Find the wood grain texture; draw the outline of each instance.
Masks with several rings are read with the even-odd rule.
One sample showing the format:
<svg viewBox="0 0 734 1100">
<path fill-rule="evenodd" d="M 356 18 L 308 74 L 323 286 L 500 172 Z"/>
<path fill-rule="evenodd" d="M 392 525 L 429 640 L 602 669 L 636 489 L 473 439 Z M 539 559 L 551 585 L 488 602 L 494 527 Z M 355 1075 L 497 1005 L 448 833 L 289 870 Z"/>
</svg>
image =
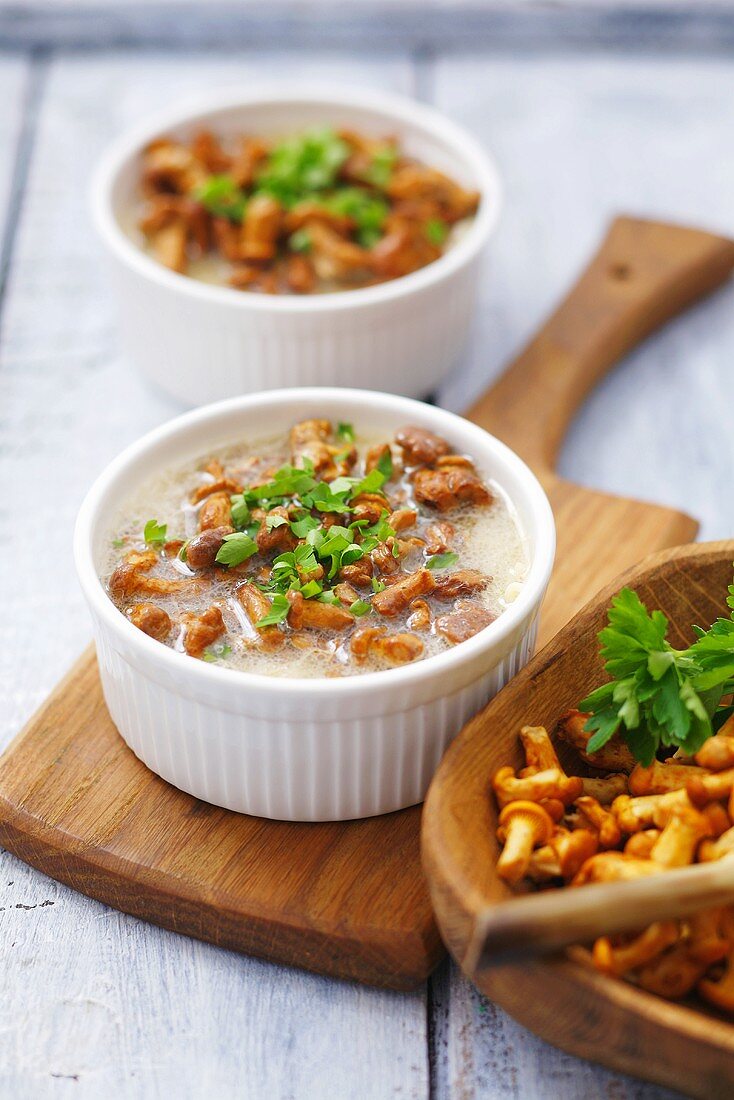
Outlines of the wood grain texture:
<svg viewBox="0 0 734 1100">
<path fill-rule="evenodd" d="M 215 56 L 202 52 L 199 22 L 186 23 L 178 7 L 173 28 L 160 28 L 164 54 L 127 51 L 63 58 L 51 64 L 13 256 L 0 355 L 0 470 L 4 495 L 0 513 L 0 554 L 13 568 L 0 571 L 3 616 L 0 622 L 0 740 L 8 742 L 89 638 L 87 616 L 73 576 L 69 548 L 75 509 L 92 477 L 129 441 L 178 410 L 143 385 L 117 354 L 110 305 L 85 210 L 86 175 L 97 152 L 111 135 L 171 97 L 257 74 L 322 76 L 411 91 L 412 69 L 398 55 L 387 65 L 373 59 L 381 41 L 395 52 L 399 39 L 350 20 L 354 54 L 305 53 L 296 22 L 279 24 L 277 43 L 301 53 L 234 53 L 234 40 Z M 5 1082 L 21 1100 L 49 1094 L 97 1097 L 238 1094 L 247 1097 L 428 1097 L 425 995 L 393 995 L 266 964 L 168 933 L 81 897 L 4 853 L 0 900 L 5 966 L 0 1001 L 0 1064 Z M 416 87 L 479 137 L 499 158 L 508 198 L 489 253 L 475 340 L 463 366 L 441 387 L 440 404 L 463 410 L 538 325 L 596 244 L 601 227 L 622 208 L 734 233 L 734 160 L 720 156 L 734 99 L 734 65 L 726 58 L 671 56 L 660 49 L 660 24 L 644 23 L 655 57 L 593 52 L 594 36 L 553 20 L 561 35 L 531 41 L 495 21 L 490 34 L 501 55 L 472 40 L 472 53 L 421 59 Z M 563 476 L 611 492 L 658 500 L 701 517 L 707 538 L 732 533 L 734 440 L 728 424 L 734 309 L 732 286 L 647 342 L 599 385 L 572 426 L 559 463 Z M 556 1100 L 661 1100 L 663 1091 L 578 1061 L 544 1044 L 480 995 L 459 974 L 442 969 L 433 990 L 432 1094 L 442 1100 Z M 55 574 L 39 569 L 27 553 L 27 532 L 36 528 L 39 498 L 54 500 L 54 524 L 46 533 L 58 565 Z M 704 41 L 690 21 L 680 27 L 680 43 L 727 48 L 720 27 Z M 46 43 L 53 38 L 54 20 L 43 5 L 35 25 Z M 17 109 L 10 93 L 3 100 L 0 118 Z M 171 54 L 174 37 L 197 52 Z M 22 37 L 28 23 L 19 18 L 11 29 Z M 460 31 L 471 42 L 472 24 Z"/>
<path fill-rule="evenodd" d="M 0 765 L 0 840 L 15 854 L 88 895 L 172 929 L 279 962 L 397 989 L 413 989 L 429 975 L 442 953 L 419 864 L 417 808 L 369 820 L 313 826 L 268 822 L 206 806 L 160 781 L 122 745 L 104 706 L 93 660 L 87 657 L 74 669 L 7 752 Z M 491 392 L 472 409 L 469 417 L 502 434 L 556 491 L 560 513 L 571 517 L 558 558 L 565 573 L 548 596 L 546 613 L 552 624 L 563 622 L 578 595 L 595 589 L 600 577 L 633 554 L 668 544 L 680 519 L 683 538 L 686 519 L 645 506 L 614 501 L 557 481 L 551 468 L 566 425 L 581 398 L 611 363 L 650 331 L 727 278 L 734 263 L 734 244 L 706 233 L 620 219 L 568 298 Z M 634 524 L 635 535 L 621 546 L 608 536 L 618 519 L 608 515 L 616 504 Z M 548 408 L 544 434 L 531 413 L 535 400 Z"/>
<path fill-rule="evenodd" d="M 267 821 L 223 810 L 194 799 L 156 777 L 124 746 L 106 710 L 92 652 L 79 662 L 0 761 L 0 843 L 22 859 L 89 896 L 173 930 L 273 961 L 394 989 L 414 989 L 424 981 L 443 953 L 419 863 L 419 808 L 356 822 L 300 825 Z"/>
<path fill-rule="evenodd" d="M 341 55 L 136 55 L 123 53 L 52 60 L 40 106 L 12 255 L 0 350 L 0 474 L 4 488 L 0 511 L 0 559 L 12 567 L 0 569 L 0 744 L 6 745 L 89 641 L 89 623 L 71 561 L 71 536 L 78 503 L 97 472 L 128 442 L 179 411 L 174 403 L 149 390 L 117 353 L 111 303 L 86 210 L 86 185 L 93 161 L 112 136 L 164 102 L 198 90 L 284 72 L 410 90 L 411 66 L 399 58 L 384 63 Z M 82 1100 L 211 1096 L 236 1094 L 248 1099 L 334 1096 L 373 1100 L 394 1096 L 425 1100 L 428 1089 L 426 990 L 398 995 L 264 963 L 170 933 L 85 898 L 2 852 L 0 856 L 0 920 L 4 961 L 0 986 L 0 1075 L 3 1090 L 21 1100 L 70 1095 Z M 56 565 L 53 573 L 38 569 L 25 552 L 25 534 L 37 524 L 40 499 L 53 501 L 53 522 L 45 531 Z"/>
<path fill-rule="evenodd" d="M 423 817 L 423 857 L 441 930 L 450 950 L 480 989 L 543 1037 L 569 1051 L 708 1100 L 729 1097 L 734 1086 L 734 1026 L 702 1008 L 673 1004 L 604 976 L 569 957 L 492 967 L 479 964 L 476 937 L 488 908 L 513 906 L 512 891 L 497 876 L 496 810 L 488 790 L 490 776 L 502 765 L 522 766 L 517 730 L 525 723 L 555 728 L 558 717 L 604 677 L 596 636 L 605 621 L 610 597 L 626 583 L 634 587 L 649 608 L 660 608 L 671 620 L 671 643 L 681 646 L 693 639 L 692 622 L 708 623 L 726 611 L 725 599 L 734 555 L 734 541 L 675 549 L 655 555 L 602 591 L 479 716 L 472 720 L 448 750 L 428 794 Z"/>
</svg>

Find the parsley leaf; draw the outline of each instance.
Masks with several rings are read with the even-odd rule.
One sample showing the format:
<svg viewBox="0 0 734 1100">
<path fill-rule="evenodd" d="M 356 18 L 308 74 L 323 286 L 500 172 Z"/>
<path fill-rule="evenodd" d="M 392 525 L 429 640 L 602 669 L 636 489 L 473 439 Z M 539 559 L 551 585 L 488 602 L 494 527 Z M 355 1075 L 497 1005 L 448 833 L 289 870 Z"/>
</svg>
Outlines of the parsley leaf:
<svg viewBox="0 0 734 1100">
<path fill-rule="evenodd" d="M 381 189 L 386 188 L 390 180 L 398 155 L 395 147 L 391 145 L 385 145 L 374 152 L 371 162 L 364 174 L 364 179 L 375 187 Z"/>
<path fill-rule="evenodd" d="M 446 223 L 440 219 L 434 218 L 427 221 L 424 228 L 425 235 L 429 242 L 436 246 L 442 245 L 446 239 L 448 231 Z"/>
<path fill-rule="evenodd" d="M 226 644 L 215 644 L 206 648 L 202 656 L 202 660 L 212 663 L 227 657 L 232 651 L 230 646 Z"/>
<path fill-rule="evenodd" d="M 608 614 L 608 625 L 598 634 L 605 667 L 612 679 L 581 701 L 578 708 L 591 714 L 584 728 L 592 733 L 587 750 L 595 753 L 618 731 L 641 764 L 650 765 L 660 747 L 679 748 L 692 755 L 714 731 L 718 704 L 734 687 L 734 619 L 719 618 L 708 631 L 696 630 L 697 638 L 687 649 L 677 650 L 667 641 L 668 621 L 660 610 L 649 613 L 635 592 L 625 587 L 612 601 Z"/>
<path fill-rule="evenodd" d="M 338 172 L 349 155 L 349 146 L 330 128 L 310 130 L 296 137 L 283 141 L 271 150 L 263 170 L 256 180 L 257 190 L 271 195 L 288 208 L 312 193 L 329 189 L 336 183 Z"/>
<path fill-rule="evenodd" d="M 308 230 L 304 228 L 300 228 L 292 233 L 288 240 L 288 245 L 291 251 L 307 254 L 311 251 L 312 245 L 312 240 L 311 235 Z"/>
<path fill-rule="evenodd" d="M 353 426 L 351 423 L 343 422 L 338 422 L 336 433 L 338 439 L 345 442 L 354 442 L 355 438 L 355 434 Z"/>
<path fill-rule="evenodd" d="M 265 615 L 262 619 L 255 623 L 256 629 L 261 629 L 265 627 L 278 624 L 286 619 L 290 610 L 290 604 L 285 595 L 279 594 L 275 594 L 272 601 L 270 612 Z"/>
<path fill-rule="evenodd" d="M 457 553 L 453 552 L 447 552 L 434 555 L 429 558 L 426 563 L 426 567 L 430 570 L 438 570 L 446 568 L 456 563 L 459 557 Z"/>
<path fill-rule="evenodd" d="M 247 202 L 245 194 L 238 188 L 231 176 L 224 174 L 210 176 L 195 192 L 194 196 L 206 209 L 210 213 L 217 217 L 223 217 L 237 223 L 243 222 Z"/>
<path fill-rule="evenodd" d="M 224 541 L 216 555 L 216 562 L 231 568 L 241 564 L 256 553 L 258 549 L 256 542 L 250 535 L 244 532 L 235 532 L 224 537 Z"/>
<path fill-rule="evenodd" d="M 232 525 L 237 530 L 241 530 L 248 524 L 250 517 L 250 511 L 244 492 L 230 496 Z"/>
<path fill-rule="evenodd" d="M 152 545 L 161 545 L 165 543 L 166 539 L 167 525 L 165 524 L 160 525 L 156 519 L 151 519 L 146 522 L 144 529 L 144 539 L 147 544 Z"/>
</svg>

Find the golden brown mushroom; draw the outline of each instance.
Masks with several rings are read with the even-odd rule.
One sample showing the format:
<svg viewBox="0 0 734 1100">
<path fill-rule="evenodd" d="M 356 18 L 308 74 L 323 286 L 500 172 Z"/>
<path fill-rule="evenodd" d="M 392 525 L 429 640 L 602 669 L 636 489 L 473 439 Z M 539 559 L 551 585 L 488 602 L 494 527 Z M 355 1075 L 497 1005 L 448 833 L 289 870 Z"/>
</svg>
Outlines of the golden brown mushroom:
<svg viewBox="0 0 734 1100">
<path fill-rule="evenodd" d="M 621 773 L 611 773 L 597 777 L 582 777 L 583 789 L 583 794 L 594 798 L 603 805 L 610 805 L 619 795 L 628 793 L 627 774 Z"/>
<path fill-rule="evenodd" d="M 640 832 L 634 833 L 627 839 L 623 850 L 625 854 L 635 857 L 649 860 L 652 849 L 661 834 L 661 830 L 652 828 L 644 830 Z"/>
<path fill-rule="evenodd" d="M 505 767 L 498 770 L 493 778 L 492 783 L 499 805 L 503 806 L 516 799 L 539 801 L 548 798 L 557 799 L 565 804 L 573 802 L 581 793 L 581 780 L 577 777 L 567 777 L 559 768 L 553 768 L 521 778 L 516 777 L 511 767 Z"/>
<path fill-rule="evenodd" d="M 692 957 L 708 966 L 725 958 L 734 946 L 734 927 L 728 919 L 728 911 L 722 907 L 699 911 L 688 918 L 688 946 Z"/>
<path fill-rule="evenodd" d="M 692 956 L 685 942 L 680 941 L 637 971 L 637 982 L 643 989 L 669 999 L 679 999 L 691 991 L 704 973 L 706 966 Z"/>
<path fill-rule="evenodd" d="M 684 788 L 689 780 L 697 776 L 702 777 L 709 772 L 691 765 L 664 763 L 655 760 L 648 768 L 639 764 L 634 768 L 629 777 L 629 793 L 635 796 L 641 796 L 651 794 L 660 794 Z"/>
<path fill-rule="evenodd" d="M 602 806 L 598 801 L 590 796 L 583 795 L 575 800 L 575 804 L 581 815 L 598 834 L 599 846 L 606 849 L 616 847 L 621 839 L 621 830 L 617 820 L 613 814 Z"/>
<path fill-rule="evenodd" d="M 547 812 L 535 802 L 520 800 L 509 803 L 503 808 L 500 814 L 497 832 L 498 839 L 503 843 L 503 849 L 497 864 L 497 873 L 508 883 L 517 883 L 526 873 L 533 849 L 548 842 L 554 832 L 554 824 Z"/>
<path fill-rule="evenodd" d="M 630 940 L 614 945 L 609 937 L 601 937 L 593 944 L 592 957 L 594 964 L 601 972 L 611 975 L 620 976 L 647 963 L 656 958 L 667 948 L 677 941 L 679 934 L 679 924 L 674 921 L 660 921 L 652 924 L 639 934 Z"/>
<path fill-rule="evenodd" d="M 655 812 L 662 807 L 678 805 L 691 805 L 685 790 L 681 790 L 658 795 L 650 795 L 633 798 L 628 795 L 619 795 L 612 804 L 611 809 L 623 832 L 628 833 L 637 832 L 653 824 Z"/>
<path fill-rule="evenodd" d="M 630 773 L 637 764 L 626 744 L 615 734 L 607 744 L 593 754 L 587 753 L 587 746 L 592 734 L 584 729 L 589 716 L 577 710 L 572 710 L 565 713 L 559 721 L 558 733 L 561 738 L 574 746 L 584 760 L 593 767 L 606 771 Z"/>
<path fill-rule="evenodd" d="M 580 886 L 590 883 L 598 883 L 618 881 L 626 881 L 664 872 L 664 867 L 650 860 L 635 858 L 617 851 L 607 851 L 597 854 L 588 859 L 574 878 L 571 886 Z"/>
<path fill-rule="evenodd" d="M 721 835 L 715 840 L 705 839 L 700 843 L 697 854 L 697 857 L 700 862 L 709 862 L 723 858 L 734 854 L 734 826 Z"/>
<path fill-rule="evenodd" d="M 724 734 L 723 731 L 727 726 L 731 726 L 733 720 L 729 719 L 718 735 L 709 738 L 695 755 L 696 762 L 704 768 L 715 771 L 722 771 L 727 769 L 734 768 L 734 736 Z"/>
<path fill-rule="evenodd" d="M 676 867 L 688 865 L 693 861 L 697 847 L 701 839 L 711 834 L 711 827 L 706 817 L 692 806 L 679 805 L 659 807 L 654 814 L 653 819 L 656 826 L 663 828 L 650 854 L 651 859 L 667 867 Z"/>
</svg>

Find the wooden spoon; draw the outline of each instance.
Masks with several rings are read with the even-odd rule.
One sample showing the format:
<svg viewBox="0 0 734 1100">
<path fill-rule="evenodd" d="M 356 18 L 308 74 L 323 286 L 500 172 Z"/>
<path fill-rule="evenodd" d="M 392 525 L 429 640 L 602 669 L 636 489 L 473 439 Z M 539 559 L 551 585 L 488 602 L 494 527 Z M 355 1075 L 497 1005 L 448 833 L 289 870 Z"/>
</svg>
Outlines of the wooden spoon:
<svg viewBox="0 0 734 1100">
<path fill-rule="evenodd" d="M 449 947 L 471 975 L 494 963 L 507 963 L 509 956 L 542 954 L 604 934 L 639 928 L 655 920 L 681 917 L 701 908 L 734 903 L 734 859 L 679 869 L 635 881 L 586 886 L 517 897 L 497 875 L 496 807 L 488 784 L 496 769 L 508 763 L 517 769 L 524 764 L 517 734 L 523 725 L 542 725 L 552 732 L 560 715 L 606 679 L 596 636 L 604 624 L 611 597 L 626 583 L 635 589 L 649 609 L 660 608 L 669 618 L 673 645 L 684 646 L 693 641 L 693 624 L 710 624 L 719 615 L 729 615 L 725 599 L 734 567 L 734 541 L 682 547 L 654 555 L 600 593 L 489 705 L 466 726 L 446 754 L 430 788 L 423 815 L 423 858 L 440 927 Z"/>
</svg>

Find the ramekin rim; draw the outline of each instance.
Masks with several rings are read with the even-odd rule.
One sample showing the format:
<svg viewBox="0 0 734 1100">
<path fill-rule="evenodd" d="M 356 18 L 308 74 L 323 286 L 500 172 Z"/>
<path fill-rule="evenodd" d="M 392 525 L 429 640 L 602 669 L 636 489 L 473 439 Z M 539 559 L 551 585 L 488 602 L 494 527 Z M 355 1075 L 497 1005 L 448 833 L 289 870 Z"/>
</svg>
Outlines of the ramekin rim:
<svg viewBox="0 0 734 1100">
<path fill-rule="evenodd" d="M 252 87 L 231 87 L 189 98 L 177 107 L 161 110 L 117 137 L 101 156 L 90 180 L 89 199 L 93 222 L 99 237 L 116 258 L 140 277 L 178 294 L 239 311 L 253 310 L 267 314 L 319 314 L 348 309 L 360 310 L 398 299 L 440 283 L 473 260 L 479 254 L 496 227 L 502 205 L 503 194 L 501 178 L 493 158 L 471 134 L 435 108 L 396 93 L 356 86 L 343 89 L 331 83 L 295 81 L 276 86 L 263 81 Z M 146 143 L 163 130 L 192 121 L 214 111 L 241 106 L 253 106 L 306 100 L 358 108 L 370 108 L 422 127 L 469 157 L 482 198 L 479 209 L 459 241 L 438 259 L 414 272 L 375 286 L 315 295 L 293 296 L 247 294 L 230 287 L 213 285 L 170 271 L 147 254 L 126 235 L 112 209 L 111 198 L 116 179 L 131 157 L 135 156 Z"/>
<path fill-rule="evenodd" d="M 129 445 L 104 468 L 90 488 L 80 508 L 74 530 L 74 557 L 78 578 L 89 607 L 115 635 L 160 668 L 188 677 L 193 685 L 216 687 L 224 693 L 239 694 L 248 689 L 291 696 L 301 693 L 319 697 L 350 696 L 383 686 L 390 691 L 467 664 L 484 651 L 489 654 L 500 646 L 516 627 L 540 608 L 554 562 L 556 539 L 554 517 L 547 497 L 535 474 L 514 451 L 488 432 L 455 413 L 405 397 L 372 391 L 335 387 L 295 387 L 236 397 L 197 408 L 165 422 Z M 274 677 L 192 660 L 142 633 L 118 610 L 107 594 L 94 566 L 92 545 L 99 511 L 105 505 L 108 486 L 132 462 L 169 437 L 174 437 L 217 417 L 236 411 L 238 406 L 246 408 L 316 399 L 330 401 L 361 401 L 368 407 L 404 410 L 407 417 L 413 410 L 429 411 L 430 416 L 491 447 L 495 455 L 521 479 L 526 499 L 538 525 L 538 543 L 519 596 L 496 620 L 471 638 L 447 651 L 407 665 L 341 678 Z M 471 441 L 465 449 L 471 453 Z"/>
</svg>

